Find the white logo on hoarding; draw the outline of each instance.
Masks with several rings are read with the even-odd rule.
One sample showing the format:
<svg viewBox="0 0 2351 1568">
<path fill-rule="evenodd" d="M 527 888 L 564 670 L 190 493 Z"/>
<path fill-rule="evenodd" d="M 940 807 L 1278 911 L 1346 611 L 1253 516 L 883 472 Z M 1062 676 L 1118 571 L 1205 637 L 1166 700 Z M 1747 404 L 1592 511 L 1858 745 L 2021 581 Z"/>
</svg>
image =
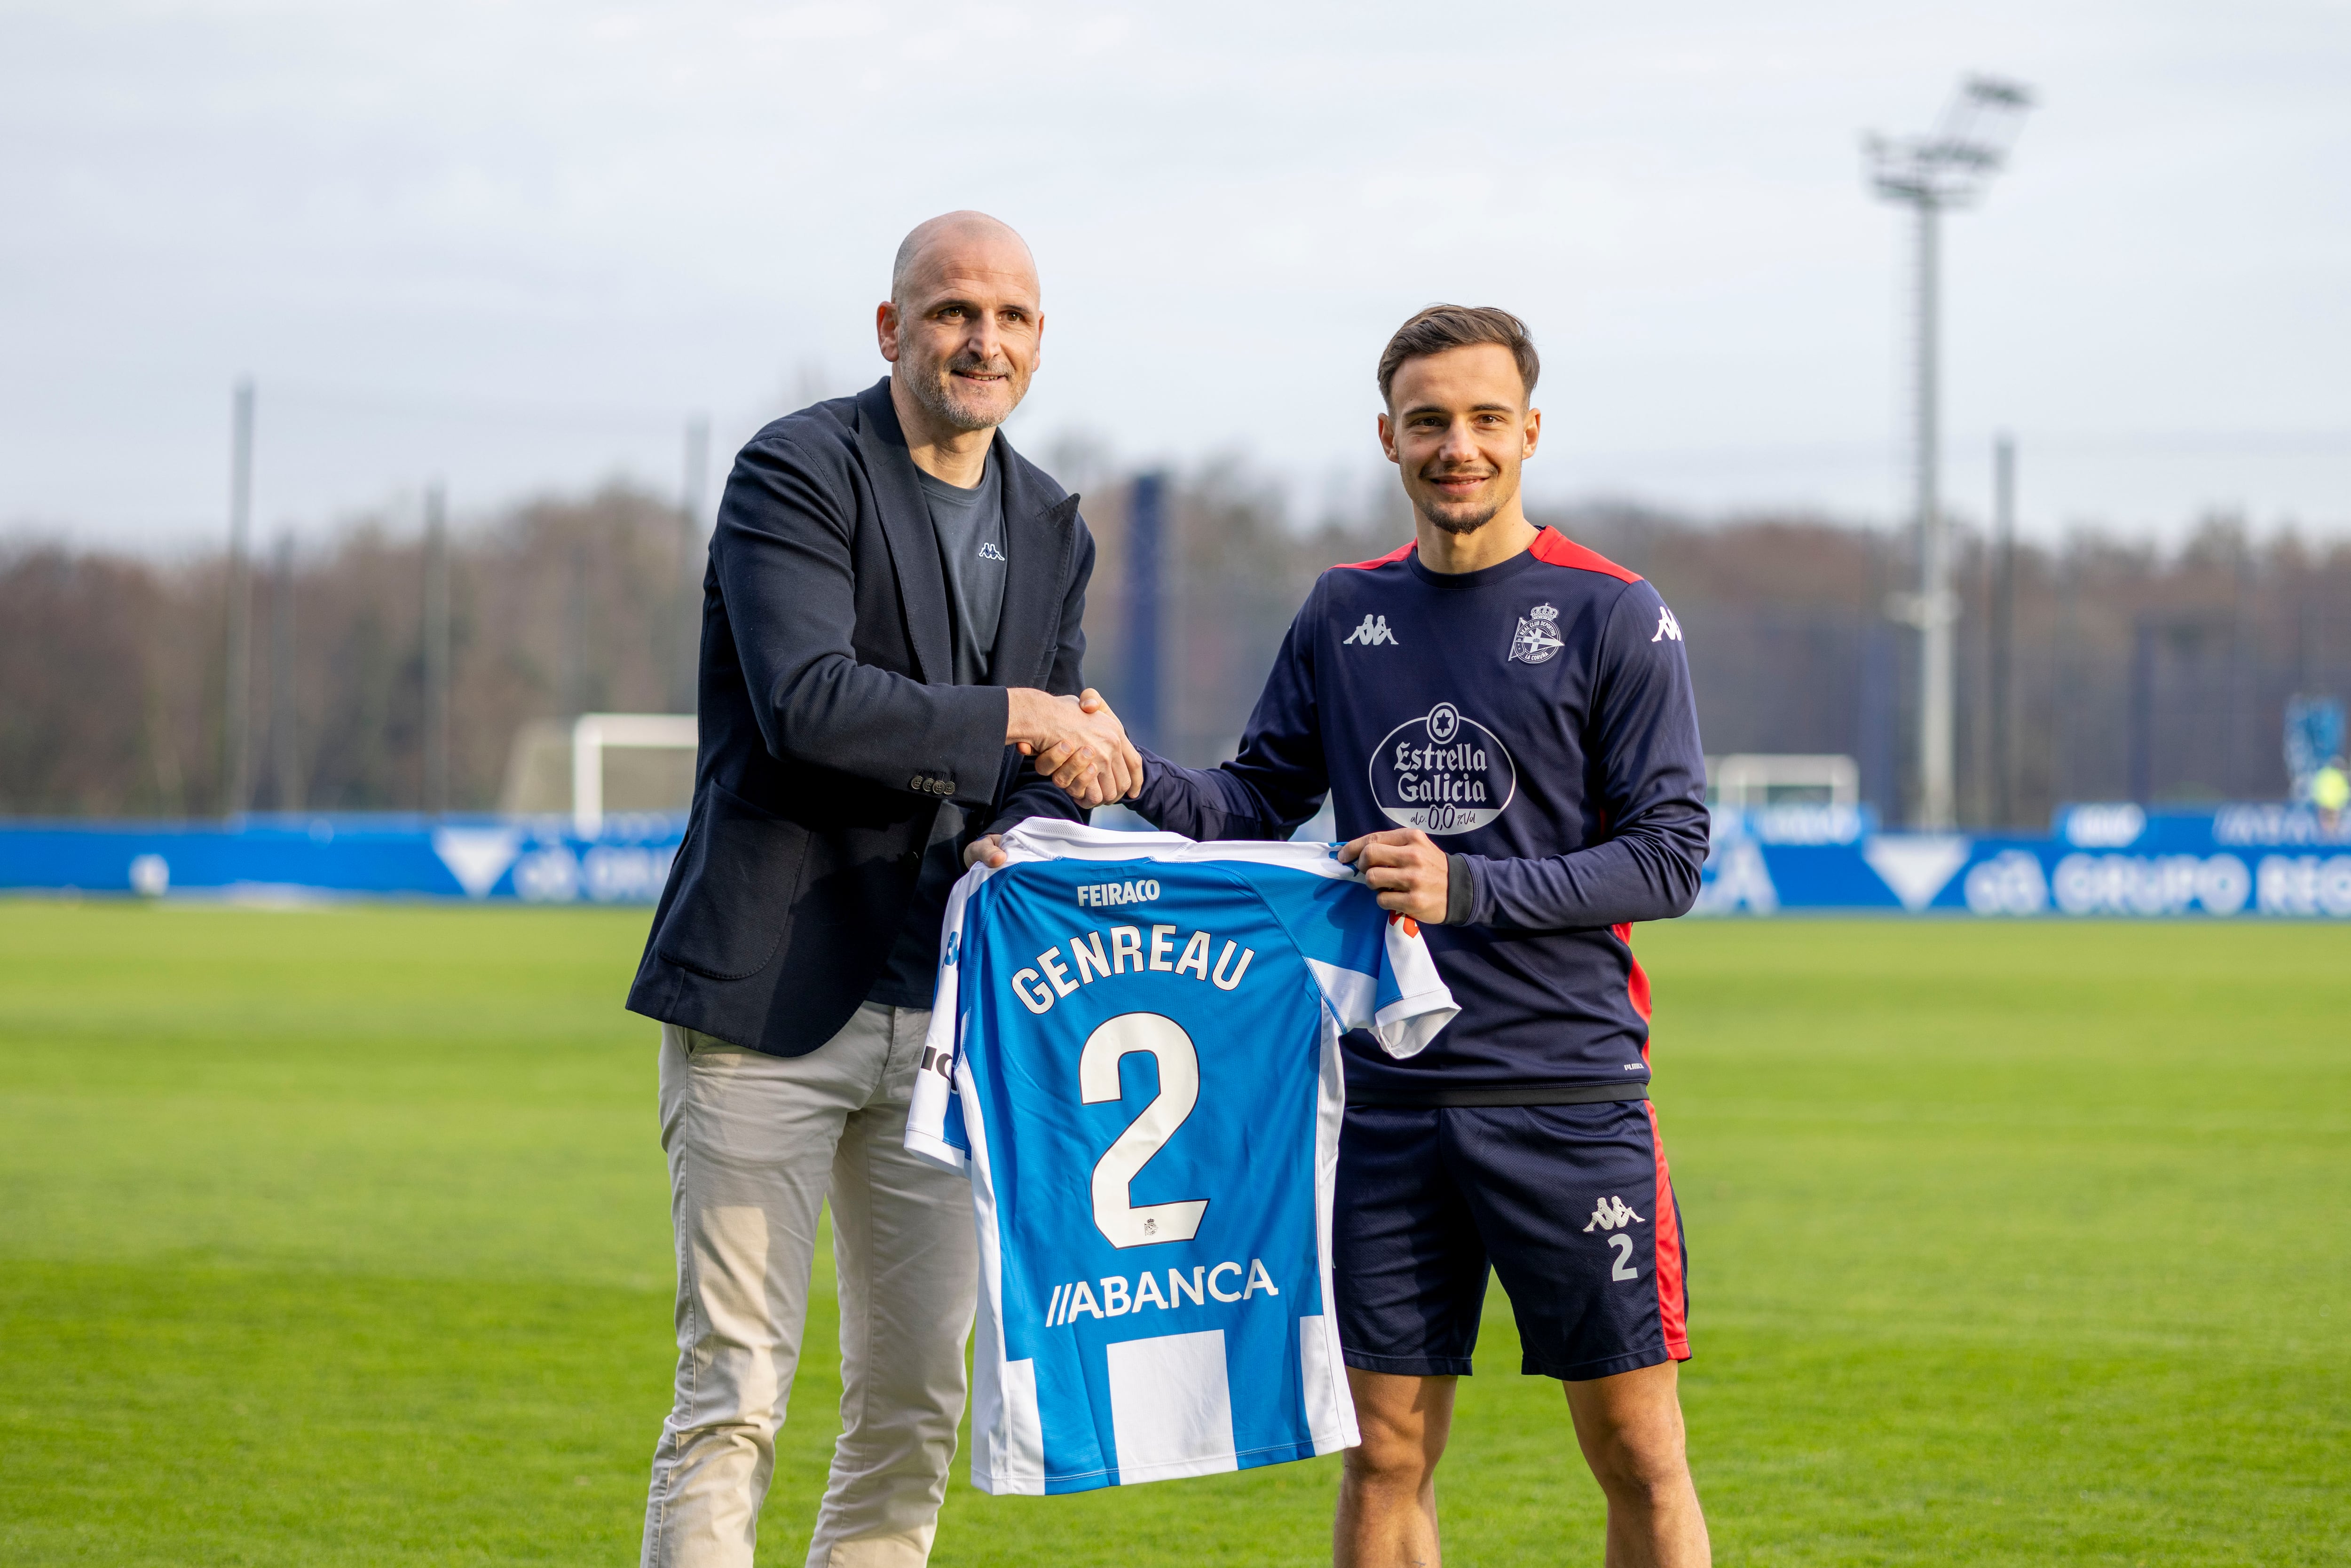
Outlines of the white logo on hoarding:
<svg viewBox="0 0 2351 1568">
<path fill-rule="evenodd" d="M 1535 606 L 1526 617 L 1520 618 L 1508 657 L 1510 661 L 1541 664 L 1553 657 L 1564 644 L 1559 634 L 1557 608 L 1547 603 Z"/>
<path fill-rule="evenodd" d="M 1963 837 L 1927 834 L 1883 834 L 1872 836 L 1864 841 L 1863 858 L 1894 894 L 1905 909 L 1915 912 L 1928 906 L 1969 858 L 1972 841 Z"/>
<path fill-rule="evenodd" d="M 2075 806 L 2065 811 L 2061 835 L 2074 847 L 2089 849 L 2120 849 L 2135 843 L 2146 828 L 2146 812 L 2137 803 L 2118 803 Z"/>
<path fill-rule="evenodd" d="M 2047 880 L 2038 859 L 2026 850 L 2005 850 L 1969 869 L 1962 885 L 1969 910 L 1980 915 L 2031 915 L 2044 913 L 2050 899 Z"/>
<path fill-rule="evenodd" d="M 2223 853 L 2204 857 L 2189 854 L 2144 856 L 2118 853 L 2074 853 L 2061 858 L 2050 879 L 2050 893 L 2058 909 L 2068 915 L 2179 915 L 2200 905 L 2206 914 L 2229 916 L 2241 911 L 2254 890 L 2252 874 L 2237 855 Z M 2263 888 L 2262 913 L 2275 913 Z M 2268 881 L 2270 862 L 2281 857 L 2271 857 L 2262 862 L 2263 880 Z"/>
<path fill-rule="evenodd" d="M 1695 913 L 1708 915 L 1730 914 L 1743 907 L 1759 914 L 1771 914 L 1781 905 L 1762 850 L 1756 842 L 1742 837 L 1719 839 L 1710 847 Z"/>
<path fill-rule="evenodd" d="M 1361 623 L 1343 641 L 1343 644 L 1382 645 L 1401 645 L 1389 628 L 1384 615 L 1374 615 L 1367 613 Z"/>
<path fill-rule="evenodd" d="M 1491 729 L 1462 715 L 1451 703 L 1439 703 L 1426 715 L 1396 727 L 1375 747 L 1368 766 L 1370 789 L 1384 814 L 1397 824 L 1440 835 L 1466 833 L 1496 821 L 1515 795 L 1515 768 L 1511 758 Z"/>
<path fill-rule="evenodd" d="M 484 899 L 521 852 L 522 835 L 513 829 L 435 828 L 431 840 L 435 852 L 469 898 Z"/>
</svg>

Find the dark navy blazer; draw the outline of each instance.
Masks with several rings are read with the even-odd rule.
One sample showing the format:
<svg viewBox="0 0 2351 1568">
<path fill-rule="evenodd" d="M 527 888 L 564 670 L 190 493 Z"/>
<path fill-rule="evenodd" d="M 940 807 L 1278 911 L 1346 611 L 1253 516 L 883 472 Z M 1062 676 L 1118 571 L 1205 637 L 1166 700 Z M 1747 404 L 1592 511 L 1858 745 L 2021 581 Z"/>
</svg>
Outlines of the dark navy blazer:
<svg viewBox="0 0 2351 1568">
<path fill-rule="evenodd" d="M 1095 549 L 1074 497 L 995 436 L 1010 562 L 988 686 L 952 685 L 951 619 L 937 544 L 884 380 L 855 396 L 821 402 L 765 426 L 738 455 L 719 507 L 705 579 L 699 675 L 699 747 L 692 812 L 627 1003 L 631 1010 L 776 1056 L 804 1055 L 839 1031 L 878 977 L 906 914 L 925 847 L 943 800 L 964 807 L 969 838 L 1038 814 L 1083 820 L 1070 798 L 1005 744 L 1008 685 L 1073 695 L 1081 689 L 1082 609 Z"/>
</svg>

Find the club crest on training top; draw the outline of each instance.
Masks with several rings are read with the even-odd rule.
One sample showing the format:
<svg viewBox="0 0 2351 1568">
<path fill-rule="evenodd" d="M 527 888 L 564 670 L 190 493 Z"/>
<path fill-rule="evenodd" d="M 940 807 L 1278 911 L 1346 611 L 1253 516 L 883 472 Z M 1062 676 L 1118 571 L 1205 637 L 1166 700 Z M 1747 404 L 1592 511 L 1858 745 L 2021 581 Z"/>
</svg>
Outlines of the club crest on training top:
<svg viewBox="0 0 2351 1568">
<path fill-rule="evenodd" d="M 1508 657 L 1511 661 L 1540 664 L 1552 659 L 1563 646 L 1557 622 L 1558 610 L 1550 603 L 1536 605 L 1527 616 L 1520 618 Z"/>
</svg>

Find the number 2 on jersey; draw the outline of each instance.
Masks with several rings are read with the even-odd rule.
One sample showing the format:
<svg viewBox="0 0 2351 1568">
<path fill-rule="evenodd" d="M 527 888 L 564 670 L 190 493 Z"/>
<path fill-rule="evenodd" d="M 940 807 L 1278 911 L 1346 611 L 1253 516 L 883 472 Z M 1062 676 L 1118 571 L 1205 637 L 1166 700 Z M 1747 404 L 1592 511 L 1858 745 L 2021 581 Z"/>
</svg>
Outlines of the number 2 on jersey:
<svg viewBox="0 0 2351 1568">
<path fill-rule="evenodd" d="M 1112 1019 L 1098 1026 L 1086 1040 L 1079 1063 L 1081 1099 L 1089 1105 L 1122 1099 L 1120 1062 L 1128 1054 L 1147 1053 L 1156 1061 L 1159 1092 L 1102 1155 L 1092 1174 L 1091 1193 L 1094 1224 L 1113 1247 L 1121 1249 L 1192 1239 L 1208 1204 L 1204 1198 L 1137 1206 L 1131 1202 L 1131 1182 L 1191 1114 L 1199 1095 L 1199 1071 L 1196 1048 L 1187 1033 L 1170 1018 L 1136 1011 Z"/>
</svg>

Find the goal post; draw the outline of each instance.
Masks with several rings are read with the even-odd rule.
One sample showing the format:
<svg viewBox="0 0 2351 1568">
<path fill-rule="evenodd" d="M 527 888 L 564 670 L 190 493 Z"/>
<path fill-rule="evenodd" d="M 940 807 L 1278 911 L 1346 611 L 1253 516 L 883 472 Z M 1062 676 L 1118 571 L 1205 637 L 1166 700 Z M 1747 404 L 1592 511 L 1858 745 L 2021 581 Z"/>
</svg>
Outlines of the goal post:
<svg viewBox="0 0 2351 1568">
<path fill-rule="evenodd" d="M 636 748 L 695 750 L 698 746 L 698 721 L 695 715 L 628 713 L 590 713 L 580 715 L 571 725 L 571 787 L 573 827 L 580 838 L 593 839 L 601 834 L 604 814 L 604 754 L 608 749 Z"/>
<path fill-rule="evenodd" d="M 1836 754 L 1733 754 L 1707 759 L 1709 792 L 1717 808 L 1746 810 L 1785 803 L 1823 804 L 1848 808 L 1859 803 L 1858 769 L 1853 757 Z"/>
</svg>

